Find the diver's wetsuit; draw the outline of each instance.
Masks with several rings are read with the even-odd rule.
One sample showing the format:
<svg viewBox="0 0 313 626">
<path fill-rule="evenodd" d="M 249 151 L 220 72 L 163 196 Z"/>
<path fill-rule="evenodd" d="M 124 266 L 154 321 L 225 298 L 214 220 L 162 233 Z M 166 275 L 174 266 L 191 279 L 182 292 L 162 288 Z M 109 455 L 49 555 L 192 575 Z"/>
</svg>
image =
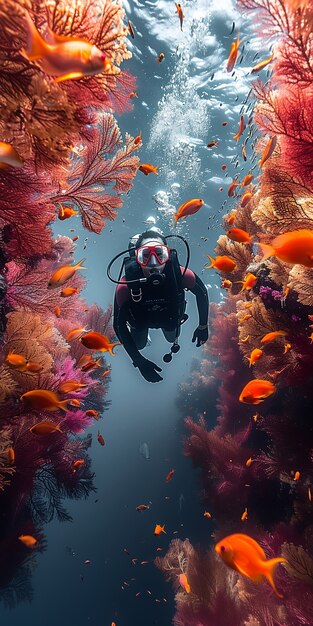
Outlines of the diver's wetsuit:
<svg viewBox="0 0 313 626">
<path fill-rule="evenodd" d="M 119 284 L 116 290 L 114 304 L 114 320 L 113 324 L 116 335 L 123 345 L 126 351 L 135 364 L 141 356 L 138 349 L 142 349 L 146 344 L 148 332 L 149 328 L 161 328 L 167 340 L 173 342 L 176 335 L 178 324 L 178 320 L 171 316 L 164 300 L 164 290 L 166 291 L 166 285 L 161 287 L 155 286 L 149 288 L 145 286 L 142 287 L 143 299 L 147 303 L 147 296 L 151 298 L 151 306 L 145 306 L 145 317 L 140 316 L 140 307 L 137 308 L 138 316 L 135 318 L 132 309 L 132 301 L 130 289 L 127 285 Z M 208 314 L 209 304 L 207 290 L 200 278 L 193 272 L 188 269 L 182 279 L 182 288 L 191 291 L 196 297 L 199 319 L 199 325 L 204 326 L 208 324 Z M 158 296 L 162 289 L 162 297 L 159 301 L 162 304 L 158 304 Z M 120 280 L 125 282 L 125 276 Z M 184 268 L 180 267 L 183 274 Z M 168 297 L 170 300 L 170 293 Z"/>
</svg>

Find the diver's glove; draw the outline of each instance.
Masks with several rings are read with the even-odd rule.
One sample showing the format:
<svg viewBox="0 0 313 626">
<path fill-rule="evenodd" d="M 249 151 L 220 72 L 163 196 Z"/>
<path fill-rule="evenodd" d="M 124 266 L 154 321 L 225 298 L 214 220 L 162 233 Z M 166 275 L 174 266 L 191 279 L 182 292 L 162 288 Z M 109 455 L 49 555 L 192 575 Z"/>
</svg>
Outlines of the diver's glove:
<svg viewBox="0 0 313 626">
<path fill-rule="evenodd" d="M 161 368 L 151 361 L 141 356 L 137 361 L 133 362 L 134 366 L 139 368 L 142 376 L 149 382 L 154 383 L 160 381 L 164 379 L 157 373 L 163 370 Z"/>
<path fill-rule="evenodd" d="M 206 325 L 199 325 L 194 332 L 192 339 L 192 342 L 195 342 L 197 339 L 196 347 L 199 347 L 208 340 L 208 326 Z"/>
</svg>

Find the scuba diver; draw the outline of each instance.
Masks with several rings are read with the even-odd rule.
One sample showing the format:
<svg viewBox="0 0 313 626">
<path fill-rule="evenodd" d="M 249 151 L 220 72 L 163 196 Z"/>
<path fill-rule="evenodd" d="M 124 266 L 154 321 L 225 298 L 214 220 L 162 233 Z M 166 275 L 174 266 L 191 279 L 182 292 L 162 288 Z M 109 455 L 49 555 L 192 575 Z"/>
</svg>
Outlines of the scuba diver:
<svg viewBox="0 0 313 626">
<path fill-rule="evenodd" d="M 165 238 L 159 229 L 153 228 L 131 238 L 128 248 L 114 257 L 107 268 L 107 274 L 110 280 L 117 284 L 114 302 L 114 320 L 113 325 L 115 332 L 135 366 L 146 380 L 153 383 L 163 380 L 159 373 L 161 368 L 141 355 L 140 351 L 147 345 L 149 328 L 161 329 L 167 341 L 172 343 L 171 352 L 163 357 L 164 362 L 171 362 L 172 354 L 179 351 L 178 339 L 181 327 L 188 317 L 185 312 L 185 290 L 191 291 L 196 297 L 199 319 L 199 324 L 193 335 L 192 340 L 198 348 L 208 340 L 208 319 L 209 301 L 206 287 L 197 275 L 188 268 L 190 253 L 188 243 L 180 235 L 170 235 Z M 183 240 L 187 249 L 187 260 L 185 268 L 180 266 L 176 249 L 168 247 L 167 240 L 171 237 L 177 237 Z M 124 258 L 118 280 L 112 278 L 110 272 L 112 264 L 127 251 L 129 255 Z M 121 279 L 124 268 L 125 274 Z"/>
</svg>

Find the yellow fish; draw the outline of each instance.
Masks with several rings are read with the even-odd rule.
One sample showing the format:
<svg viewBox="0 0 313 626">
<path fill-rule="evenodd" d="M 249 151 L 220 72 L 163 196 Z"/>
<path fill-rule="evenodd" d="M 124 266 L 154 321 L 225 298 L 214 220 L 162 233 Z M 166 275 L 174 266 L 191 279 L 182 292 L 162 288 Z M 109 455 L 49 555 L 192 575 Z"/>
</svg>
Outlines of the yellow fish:
<svg viewBox="0 0 313 626">
<path fill-rule="evenodd" d="M 83 77 L 98 74 L 104 72 L 108 74 L 114 74 L 119 73 L 119 69 L 115 67 L 105 53 L 95 46 L 85 40 L 69 36 L 64 36 L 58 35 L 49 29 L 49 38 L 52 43 L 45 41 L 39 33 L 28 12 L 25 12 L 25 27 L 27 38 L 27 44 L 26 48 L 22 50 L 22 54 L 30 61 L 38 61 L 40 67 L 46 74 L 54 76 L 56 82 L 79 79 Z"/>
</svg>

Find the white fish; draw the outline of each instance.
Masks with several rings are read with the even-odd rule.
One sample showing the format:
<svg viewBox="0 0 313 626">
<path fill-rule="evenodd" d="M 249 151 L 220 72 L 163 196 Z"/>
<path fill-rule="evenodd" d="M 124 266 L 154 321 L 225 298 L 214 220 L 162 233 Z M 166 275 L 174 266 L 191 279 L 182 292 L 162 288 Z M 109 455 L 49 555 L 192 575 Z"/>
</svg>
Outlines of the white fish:
<svg viewBox="0 0 313 626">
<path fill-rule="evenodd" d="M 142 443 L 141 445 L 140 443 L 139 451 L 142 456 L 147 460 L 151 459 L 150 458 L 149 448 L 147 443 Z"/>
</svg>

